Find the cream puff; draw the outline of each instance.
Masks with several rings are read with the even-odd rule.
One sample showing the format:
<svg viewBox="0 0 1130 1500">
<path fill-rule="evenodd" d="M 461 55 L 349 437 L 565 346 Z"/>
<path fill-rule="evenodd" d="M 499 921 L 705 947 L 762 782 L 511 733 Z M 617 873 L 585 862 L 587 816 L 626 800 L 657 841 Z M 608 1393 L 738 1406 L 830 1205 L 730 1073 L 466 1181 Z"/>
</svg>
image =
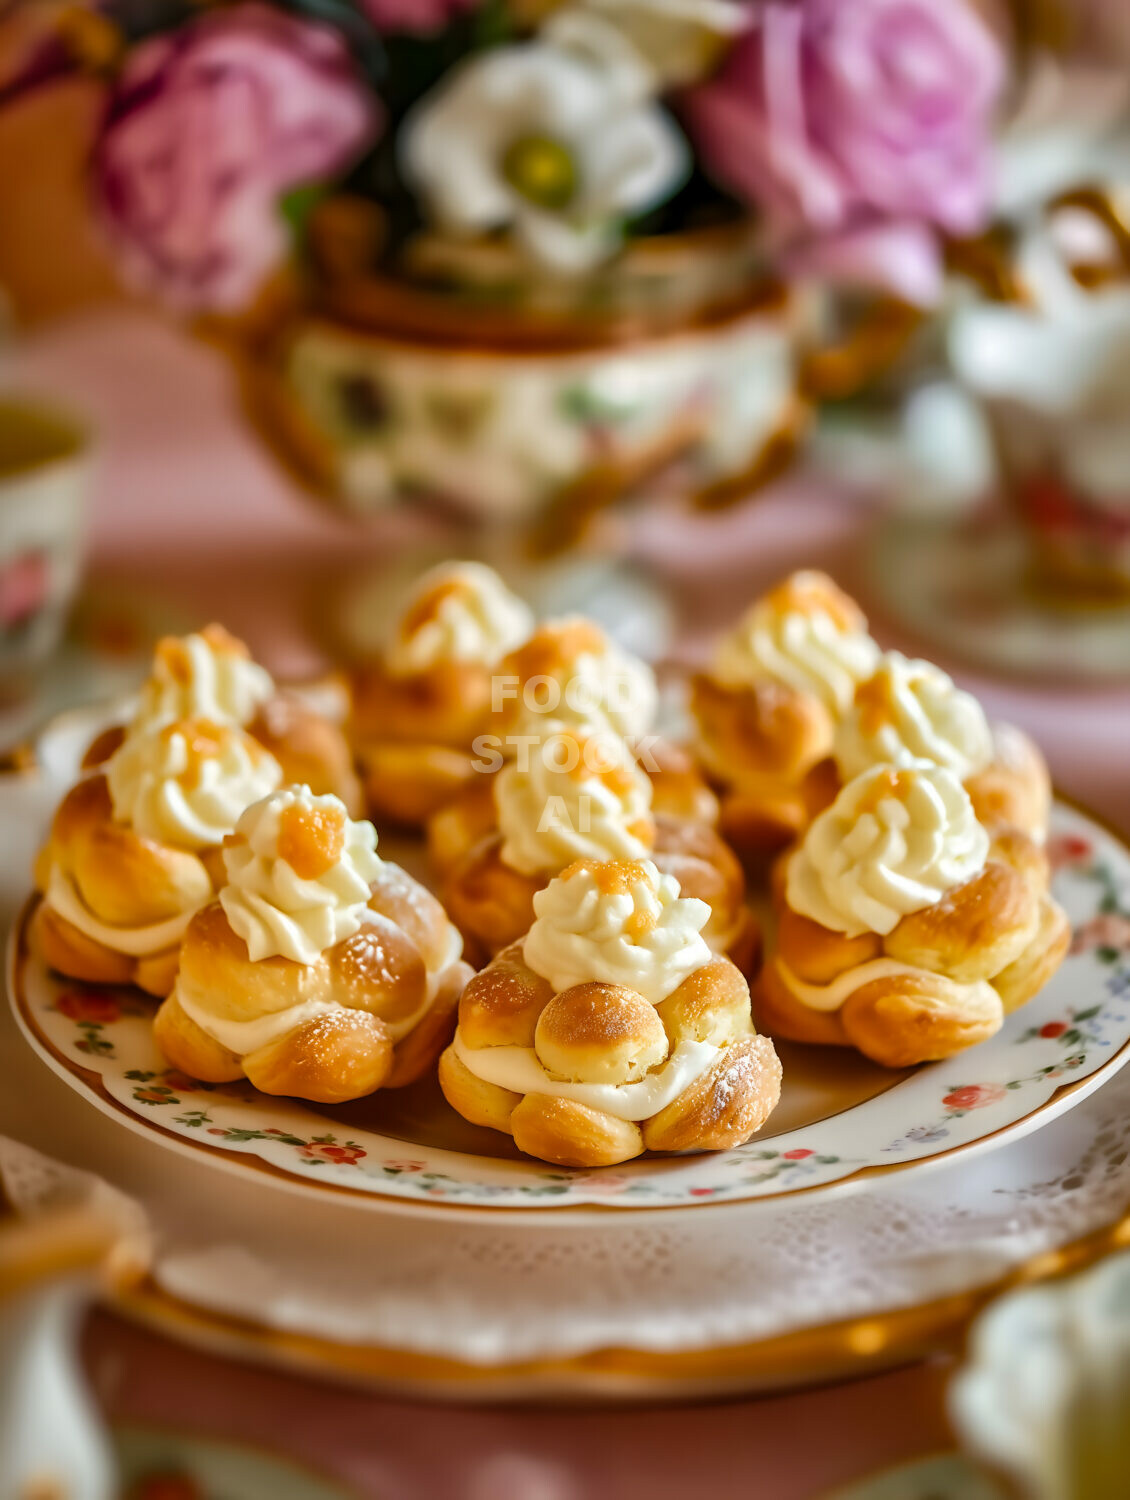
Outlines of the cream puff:
<svg viewBox="0 0 1130 1500">
<path fill-rule="evenodd" d="M 472 779 L 481 755 L 475 741 L 491 729 L 496 676 L 504 655 L 529 636 L 535 621 L 531 611 L 488 566 L 471 562 L 443 563 L 422 576 L 398 622 L 393 639 L 381 660 L 358 669 L 353 678 L 351 733 L 361 768 L 370 812 L 383 821 L 417 827 Z"/>
<path fill-rule="evenodd" d="M 360 791 L 348 742 L 342 730 L 292 692 L 278 689 L 269 673 L 252 659 L 245 644 L 214 623 L 194 634 L 163 638 L 156 646 L 149 677 L 142 688 L 132 722 L 107 728 L 88 748 L 83 763 L 85 770 L 101 765 L 128 734 L 140 733 L 191 718 L 243 728 L 278 760 L 285 779 L 308 783 L 317 791 L 339 795 L 353 811 L 359 811 Z"/>
<path fill-rule="evenodd" d="M 578 861 L 533 896 L 533 925 L 470 981 L 461 998 L 455 1039 L 439 1060 L 440 1084 L 452 1108 L 473 1123 L 508 1133 L 523 1153 L 564 1166 L 595 1167 L 625 1161 L 644 1152 L 721 1150 L 741 1144 L 763 1125 L 780 1098 L 781 1068 L 771 1040 L 754 1032 L 747 983 L 731 961 L 713 952 L 703 935 L 711 914 L 704 902 L 681 895 L 678 881 L 649 861 Z"/>
<path fill-rule="evenodd" d="M 927 760 L 948 769 L 964 783 L 979 820 L 990 829 L 1015 827 L 1042 843 L 1045 838 L 1051 799 L 1050 777 L 1041 752 L 1021 730 L 1009 725 L 991 725 L 980 703 L 972 694 L 957 688 L 951 678 L 935 665 L 890 651 L 881 658 L 874 673 L 857 688 L 853 704 L 836 728 L 832 754 L 840 785 L 877 765 Z"/>
<path fill-rule="evenodd" d="M 541 624 L 528 640 L 501 662 L 496 679 L 501 706 L 479 770 L 450 802 L 427 821 L 427 837 L 432 864 L 442 874 L 449 873 L 475 843 L 498 826 L 492 791 L 492 778 L 506 763 L 527 755 L 531 747 L 564 726 L 590 734 L 596 729 L 623 740 L 651 782 L 651 810 L 657 815 L 713 825 L 718 821 L 718 802 L 686 749 L 651 732 L 658 708 L 658 689 L 652 668 L 611 641 L 596 623 L 581 617 L 569 617 Z"/>
<path fill-rule="evenodd" d="M 80 780 L 62 800 L 37 863 L 37 882 L 44 896 L 35 918 L 35 939 L 46 962 L 64 975 L 90 982 L 131 983 L 163 997 L 172 985 L 181 938 L 193 914 L 210 900 L 223 873 L 219 850 L 245 808 L 281 784 L 282 768 L 260 742 L 235 725 L 190 719 L 128 734 L 102 768 Z"/>
<path fill-rule="evenodd" d="M 693 678 L 690 704 L 697 726 L 697 753 L 721 795 L 721 829 L 740 854 L 756 857 L 775 853 L 805 828 L 816 810 L 827 803 L 829 778 L 835 774 L 830 762 L 836 724 L 852 705 L 857 686 L 872 674 L 880 653 L 859 607 L 822 572 L 804 571 L 792 575 L 759 600 L 719 644 L 709 670 Z"/>
<path fill-rule="evenodd" d="M 778 923 L 771 957 L 760 979 L 755 1000 L 759 1022 L 771 1035 L 806 1042 L 853 1046 L 881 1065 L 900 1067 L 947 1057 L 996 1033 L 1007 1014 L 1032 998 L 1055 972 L 1067 951 L 1071 931 L 1065 914 L 1048 892 L 1048 861 L 1036 840 L 1014 828 L 991 832 L 979 821 L 969 793 L 952 771 L 922 760 L 902 766 L 876 766 L 849 782 L 782 864 L 775 893 Z"/>
<path fill-rule="evenodd" d="M 509 759 L 522 738 L 543 738 L 546 720 L 581 726 L 606 727 L 626 741 L 652 781 L 655 812 L 712 824 L 718 819 L 718 802 L 687 751 L 654 732 L 660 697 L 654 672 L 645 661 L 620 647 L 595 622 L 578 615 L 542 622 L 525 643 L 509 654 L 499 666 L 499 694 L 503 702 L 501 756 Z"/>
<path fill-rule="evenodd" d="M 292 784 L 247 807 L 222 849 L 226 879 L 217 899 L 196 912 L 185 931 L 175 986 L 154 1020 L 155 1041 L 173 1066 L 206 1082 L 227 1082 L 246 1077 L 263 1092 L 334 1104 L 415 1081 L 433 1064 L 452 1034 L 458 998 L 472 970 L 461 959 L 461 938 L 436 899 L 395 864 L 380 859 L 372 823 L 351 820 L 341 799 Z"/>
<path fill-rule="evenodd" d="M 745 969 L 752 965 L 758 952 L 757 928 L 744 902 L 744 877 L 737 858 L 711 826 L 652 812 L 653 785 L 621 739 L 606 726 L 576 726 L 551 720 L 540 725 L 545 737 L 523 747 L 523 753 L 485 784 L 483 824 L 452 859 L 441 886 L 449 911 L 474 949 L 488 956 L 509 945 L 530 926 L 535 892 L 577 859 L 624 860 L 652 857 L 661 870 L 675 874 L 687 895 L 703 898 L 711 910 L 706 936 L 717 951 L 729 953 Z"/>
</svg>

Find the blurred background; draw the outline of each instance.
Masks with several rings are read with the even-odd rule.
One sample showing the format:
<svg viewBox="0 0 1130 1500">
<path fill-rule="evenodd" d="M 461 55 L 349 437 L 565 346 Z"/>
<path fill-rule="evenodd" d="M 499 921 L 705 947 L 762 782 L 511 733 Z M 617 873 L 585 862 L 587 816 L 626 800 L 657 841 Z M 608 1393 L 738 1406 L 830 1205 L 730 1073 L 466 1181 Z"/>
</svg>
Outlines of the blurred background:
<svg viewBox="0 0 1130 1500">
<path fill-rule="evenodd" d="M 77 534 L 86 538 L 82 626 L 119 640 L 177 609 L 223 615 L 278 667 L 305 672 L 332 655 L 371 650 L 382 589 L 365 586 L 405 548 L 490 552 L 594 592 L 613 616 L 630 573 L 634 619 L 644 577 L 651 656 L 671 649 L 671 607 L 704 630 L 793 559 L 834 562 L 900 630 L 995 672 L 1047 681 L 1124 679 L 1130 668 L 1130 488 L 1124 368 L 1130 353 L 1130 230 L 1127 226 L 1130 14 L 1121 0 L 866 0 L 848 18 L 829 0 L 307 0 L 230 4 L 190 0 L 7 0 L 0 8 L 0 280 L 7 306 L 0 460 L 9 492 L 0 529 L 0 614 L 8 698 L 54 637 L 78 582 Z M 90 504 L 59 501 L 33 537 L 20 519 L 19 480 L 65 453 Z M 98 612 L 108 587 L 122 618 Z"/>
<path fill-rule="evenodd" d="M 489 558 L 546 610 L 583 607 L 660 665 L 698 661 L 712 633 L 790 567 L 823 566 L 858 595 L 884 639 L 955 668 L 991 708 L 1039 736 L 1060 786 L 1130 833 L 1130 0 L 0 0 L 0 758 L 18 767 L 37 728 L 58 709 L 120 691 L 140 678 L 155 636 L 219 617 L 280 675 L 303 679 L 378 650 L 397 582 L 437 555 Z M 839 1430 L 844 1464 L 820 1475 L 845 1480 L 885 1452 L 876 1415 L 898 1404 L 921 1451 L 953 1443 L 941 1409 L 944 1374 L 925 1370 L 761 1407 L 749 1432 Z M 104 1321 L 87 1338 L 104 1405 L 150 1418 L 224 1379 L 210 1363 Z M 593 1430 L 453 1419 L 497 1496 L 564 1497 L 569 1447 Z M 279 1374 L 245 1376 L 256 1435 L 299 1424 L 304 1402 L 331 1432 L 334 1402 Z M 679 1452 L 713 1446 L 722 1465 L 714 1492 L 736 1494 L 750 1471 L 725 1407 L 683 1413 Z M 629 1496 L 632 1445 L 661 1441 L 656 1419 L 634 1414 L 601 1437 Z M 893 1495 L 983 1495 L 979 1481 L 941 1469 Z M 224 1454 L 208 1459 L 231 1494 L 288 1494 L 281 1477 L 234 1480 Z M 165 1473 L 138 1433 L 123 1440 L 127 1471 Z M 347 1397 L 352 1418 L 399 1428 L 397 1408 Z M 1096 1486 L 1071 1478 L 1049 1494 L 1126 1494 L 1107 1472 Z M 427 1493 L 427 1458 L 415 1455 L 394 1493 Z M 106 1256 L 100 1230 L 80 1272 L 83 1289 Z M 123 1399 L 122 1371 L 166 1402 Z M 816 1494 L 785 1466 L 776 1495 Z"/>
</svg>

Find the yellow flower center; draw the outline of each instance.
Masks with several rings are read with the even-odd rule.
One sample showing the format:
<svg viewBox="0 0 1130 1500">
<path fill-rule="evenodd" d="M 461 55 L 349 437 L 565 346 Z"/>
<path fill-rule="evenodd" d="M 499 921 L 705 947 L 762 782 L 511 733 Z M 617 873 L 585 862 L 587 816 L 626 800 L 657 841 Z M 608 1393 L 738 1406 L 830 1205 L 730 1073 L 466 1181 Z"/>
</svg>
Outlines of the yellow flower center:
<svg viewBox="0 0 1130 1500">
<path fill-rule="evenodd" d="M 518 193 L 539 207 L 558 212 L 567 207 L 575 195 L 578 186 L 576 164 L 568 148 L 553 138 L 541 135 L 529 135 L 517 139 L 506 150 L 502 165 L 504 177 Z"/>
</svg>

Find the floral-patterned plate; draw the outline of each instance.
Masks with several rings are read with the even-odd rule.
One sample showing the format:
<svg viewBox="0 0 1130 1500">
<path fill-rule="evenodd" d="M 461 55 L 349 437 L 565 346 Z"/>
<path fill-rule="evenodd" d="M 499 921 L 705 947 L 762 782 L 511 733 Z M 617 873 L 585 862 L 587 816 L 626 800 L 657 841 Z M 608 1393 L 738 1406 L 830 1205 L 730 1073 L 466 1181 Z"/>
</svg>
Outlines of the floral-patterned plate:
<svg viewBox="0 0 1130 1500">
<path fill-rule="evenodd" d="M 995 1144 L 1040 1125 L 1091 1092 L 1130 1058 L 1130 851 L 1083 814 L 1057 804 L 1051 842 L 1056 890 L 1076 929 L 1071 954 L 1051 983 L 992 1039 L 946 1062 L 894 1074 L 837 1049 L 781 1045 L 786 1079 L 781 1104 L 763 1131 L 742 1148 L 700 1156 L 643 1158 L 614 1169 L 571 1171 L 523 1158 L 506 1136 L 466 1124 L 447 1107 L 434 1080 L 333 1108 L 260 1095 L 247 1084 L 204 1086 L 168 1068 L 151 1039 L 152 1003 L 134 991 L 81 986 L 50 974 L 27 948 L 30 901 L 12 933 L 9 989 L 17 1018 L 34 1049 L 77 1090 L 136 1130 L 229 1169 L 271 1172 L 287 1184 L 321 1193 L 343 1191 L 406 1207 L 448 1205 L 485 1209 L 545 1209 L 599 1204 L 624 1208 L 669 1208 L 749 1200 L 856 1183 L 864 1177 Z"/>
</svg>

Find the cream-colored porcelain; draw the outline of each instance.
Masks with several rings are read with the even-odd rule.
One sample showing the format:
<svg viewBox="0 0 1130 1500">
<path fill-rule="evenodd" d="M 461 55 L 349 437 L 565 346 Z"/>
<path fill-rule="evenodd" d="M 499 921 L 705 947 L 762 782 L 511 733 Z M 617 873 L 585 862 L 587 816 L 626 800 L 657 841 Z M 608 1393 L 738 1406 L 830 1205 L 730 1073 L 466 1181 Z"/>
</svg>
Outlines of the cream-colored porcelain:
<svg viewBox="0 0 1130 1500">
<path fill-rule="evenodd" d="M 1130 1477 L 1130 1253 L 1121 1253 L 1077 1276 L 1008 1294 L 993 1305 L 973 1327 L 966 1366 L 951 1388 L 950 1411 L 964 1445 L 987 1462 L 1012 1477 L 1028 1500 L 1112 1500 L 1127 1493 Z"/>
</svg>

